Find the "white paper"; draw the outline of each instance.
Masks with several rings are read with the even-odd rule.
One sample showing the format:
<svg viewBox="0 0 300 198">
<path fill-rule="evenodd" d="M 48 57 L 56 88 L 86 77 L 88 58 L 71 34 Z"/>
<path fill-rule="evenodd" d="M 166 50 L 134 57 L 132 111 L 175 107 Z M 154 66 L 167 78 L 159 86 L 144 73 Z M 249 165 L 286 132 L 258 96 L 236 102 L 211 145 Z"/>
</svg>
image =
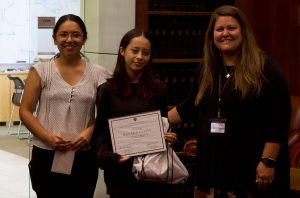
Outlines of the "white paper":
<svg viewBox="0 0 300 198">
<path fill-rule="evenodd" d="M 111 137 L 112 141 L 113 151 L 121 155 L 133 156 L 164 151 L 166 150 L 166 146 L 164 136 L 162 121 L 160 111 L 153 111 L 151 112 L 143 113 L 127 116 L 109 119 L 109 124 Z"/>
<path fill-rule="evenodd" d="M 68 150 L 70 151 L 55 151 L 55 153 L 52 165 L 51 172 L 53 172 L 65 174 L 70 175 L 72 170 L 73 163 L 76 151 L 72 150 Z M 66 133 L 60 133 L 60 135 L 66 140 L 70 140 L 70 141 L 74 140 L 77 136 L 77 134 L 70 133 Z"/>
</svg>

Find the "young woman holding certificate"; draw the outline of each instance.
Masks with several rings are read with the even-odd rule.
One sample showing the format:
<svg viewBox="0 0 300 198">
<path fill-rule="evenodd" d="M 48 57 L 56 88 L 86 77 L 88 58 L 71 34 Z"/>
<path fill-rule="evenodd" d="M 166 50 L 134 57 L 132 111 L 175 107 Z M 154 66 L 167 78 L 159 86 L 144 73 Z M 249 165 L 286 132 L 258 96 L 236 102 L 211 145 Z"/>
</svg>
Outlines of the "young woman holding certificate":
<svg viewBox="0 0 300 198">
<path fill-rule="evenodd" d="M 110 132 L 109 128 L 108 119 L 118 117 L 158 110 L 160 110 L 162 116 L 167 117 L 167 104 L 166 89 L 162 82 L 155 80 L 152 73 L 151 58 L 151 43 L 146 33 L 138 29 L 132 29 L 124 35 L 120 43 L 117 61 L 112 78 L 98 88 L 97 108 L 99 112 L 97 116 L 94 132 L 94 147 L 98 160 L 99 167 L 104 170 L 104 178 L 107 188 L 107 192 L 111 198 L 116 198 L 120 197 L 124 198 L 147 197 L 169 197 L 169 185 L 155 182 L 138 181 L 132 173 L 133 157 L 123 156 L 113 152 Z M 170 132 L 165 138 L 170 141 L 176 140 L 176 135 Z"/>
</svg>

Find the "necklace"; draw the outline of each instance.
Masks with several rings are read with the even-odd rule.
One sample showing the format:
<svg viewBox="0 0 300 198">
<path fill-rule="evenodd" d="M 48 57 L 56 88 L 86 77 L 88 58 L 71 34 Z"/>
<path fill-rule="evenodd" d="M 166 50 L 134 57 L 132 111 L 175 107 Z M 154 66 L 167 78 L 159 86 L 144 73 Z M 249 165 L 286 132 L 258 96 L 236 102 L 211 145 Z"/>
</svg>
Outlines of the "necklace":
<svg viewBox="0 0 300 198">
<path fill-rule="evenodd" d="M 231 77 L 231 73 L 232 73 L 233 66 L 227 66 L 223 65 L 226 73 L 225 78 L 227 78 L 227 79 Z M 230 68 L 229 72 L 226 67 L 230 67 Z"/>
</svg>

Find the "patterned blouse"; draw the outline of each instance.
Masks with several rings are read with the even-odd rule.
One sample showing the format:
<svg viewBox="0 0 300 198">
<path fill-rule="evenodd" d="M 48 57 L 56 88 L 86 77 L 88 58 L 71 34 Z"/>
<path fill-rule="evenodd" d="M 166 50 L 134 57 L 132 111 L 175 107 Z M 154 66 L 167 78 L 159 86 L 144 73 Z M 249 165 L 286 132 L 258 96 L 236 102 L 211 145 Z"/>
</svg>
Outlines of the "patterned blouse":
<svg viewBox="0 0 300 198">
<path fill-rule="evenodd" d="M 110 77 L 110 72 L 102 66 L 88 63 L 86 65 L 84 73 L 81 80 L 77 84 L 72 86 L 65 81 L 59 72 L 53 60 L 50 61 L 37 63 L 33 66 L 36 70 L 41 79 L 41 85 L 42 89 L 39 101 L 39 110 L 37 116 L 37 118 L 44 128 L 50 133 L 67 132 L 77 134 L 87 128 L 95 119 L 95 102 L 97 94 L 97 87 L 106 81 L 106 79 Z M 33 145 L 45 149 L 53 149 L 36 137 L 33 138 Z"/>
</svg>

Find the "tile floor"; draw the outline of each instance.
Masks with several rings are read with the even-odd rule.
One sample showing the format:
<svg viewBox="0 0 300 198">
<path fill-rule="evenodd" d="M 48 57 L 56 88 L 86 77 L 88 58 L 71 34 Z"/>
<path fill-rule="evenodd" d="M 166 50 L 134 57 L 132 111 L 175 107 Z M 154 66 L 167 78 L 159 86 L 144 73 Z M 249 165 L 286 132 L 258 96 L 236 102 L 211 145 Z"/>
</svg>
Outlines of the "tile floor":
<svg viewBox="0 0 300 198">
<path fill-rule="evenodd" d="M 7 127 L 5 125 L 0 127 L 0 198 L 36 198 L 36 196 L 30 185 L 30 180 L 27 165 L 29 161 L 29 157 L 30 152 L 27 139 L 26 140 L 27 134 L 22 134 L 20 140 L 17 135 L 8 135 L 7 131 Z M 106 188 L 103 179 L 103 174 L 101 170 L 100 171 L 97 186 L 95 193 L 95 198 L 106 198 L 108 197 L 105 192 Z M 26 128 L 22 127 L 22 131 L 26 133 Z M 13 130 L 17 130 L 17 126 L 13 126 Z"/>
<path fill-rule="evenodd" d="M 24 198 L 28 197 L 32 198 L 36 197 L 35 195 L 30 188 L 29 181 L 28 171 L 27 169 L 28 159 L 25 158 L 5 151 L 0 150 L 0 197 L 7 198 Z"/>
</svg>

